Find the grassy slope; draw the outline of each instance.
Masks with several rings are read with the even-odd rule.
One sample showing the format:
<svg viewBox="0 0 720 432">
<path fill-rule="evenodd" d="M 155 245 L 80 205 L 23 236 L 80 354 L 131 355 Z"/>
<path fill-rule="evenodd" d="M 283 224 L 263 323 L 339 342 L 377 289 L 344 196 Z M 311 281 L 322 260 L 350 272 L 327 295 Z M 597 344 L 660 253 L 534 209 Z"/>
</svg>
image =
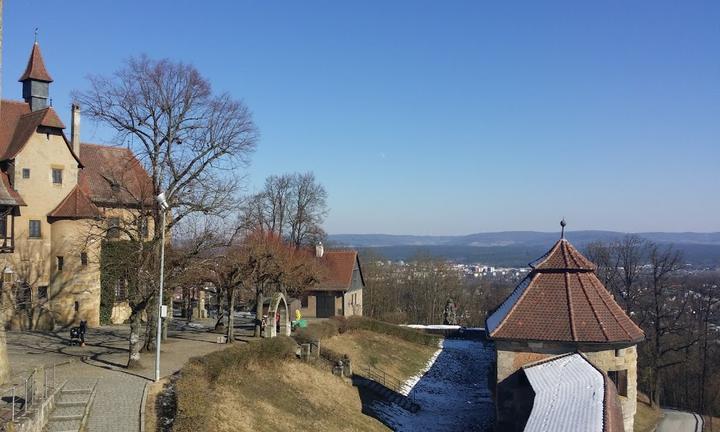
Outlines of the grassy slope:
<svg viewBox="0 0 720 432">
<path fill-rule="evenodd" d="M 237 346 L 193 360 L 183 368 L 181 377 L 177 384 L 178 410 L 174 427 L 175 432 L 197 432 L 201 430 L 232 431 L 268 431 L 289 430 L 338 431 L 387 431 L 386 427 L 375 419 L 361 414 L 362 405 L 358 391 L 347 382 L 331 374 L 325 364 L 323 368 L 294 359 L 295 343 L 285 337 L 251 343 L 245 346 Z M 320 345 L 350 356 L 355 365 L 368 364 L 383 368 L 397 378 L 405 379 L 419 373 L 437 348 L 366 330 L 355 329 L 322 341 Z"/>
<path fill-rule="evenodd" d="M 413 376 L 423 369 L 429 359 L 438 348 L 417 344 L 386 335 L 363 330 L 352 330 L 323 341 L 321 346 L 328 347 L 334 351 L 348 355 L 352 361 L 354 368 L 370 365 L 384 370 L 389 374 L 404 381 L 408 378 Z"/>
<path fill-rule="evenodd" d="M 634 421 L 634 432 L 650 432 L 654 431 L 661 417 L 661 413 L 657 410 L 651 407 L 649 403 L 649 400 L 646 395 L 639 392 L 637 404 L 637 409 Z"/>
</svg>

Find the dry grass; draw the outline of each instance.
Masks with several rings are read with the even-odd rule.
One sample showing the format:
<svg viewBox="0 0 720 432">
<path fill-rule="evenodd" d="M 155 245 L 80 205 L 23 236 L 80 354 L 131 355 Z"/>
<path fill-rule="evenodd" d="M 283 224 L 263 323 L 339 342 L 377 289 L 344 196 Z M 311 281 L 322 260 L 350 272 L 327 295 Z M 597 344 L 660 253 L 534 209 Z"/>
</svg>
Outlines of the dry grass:
<svg viewBox="0 0 720 432">
<path fill-rule="evenodd" d="M 155 383 L 150 384 L 148 388 L 148 392 L 145 407 L 145 430 L 149 432 L 156 431 L 158 426 L 157 423 L 156 400 L 158 395 L 162 390 L 164 386 L 168 382 L 168 378 L 166 377 Z"/>
<path fill-rule="evenodd" d="M 717 417 L 703 416 L 705 422 L 704 425 L 703 431 L 706 432 L 720 432 L 720 418 Z"/>
<path fill-rule="evenodd" d="M 638 392 L 637 409 L 634 421 L 634 432 L 649 432 L 654 431 L 661 417 L 661 412 L 658 410 L 651 407 L 647 396 Z"/>
<path fill-rule="evenodd" d="M 373 366 L 384 370 L 388 373 L 403 381 L 415 375 L 423 369 L 429 359 L 438 348 L 417 344 L 394 337 L 365 330 L 351 330 L 343 334 L 333 337 L 322 342 L 321 348 L 326 347 L 336 352 L 348 355 L 356 368 L 366 365 Z"/>
<path fill-rule="evenodd" d="M 388 430 L 380 422 L 361 413 L 361 403 L 357 388 L 326 371 L 294 359 L 294 343 L 286 338 L 273 338 L 238 348 L 234 347 L 196 359 L 184 367 L 176 386 L 178 409 L 173 429 L 177 432 L 197 432 L 201 430 L 228 431 L 267 431 L 290 430 L 351 431 L 360 430 L 375 431 Z"/>
</svg>

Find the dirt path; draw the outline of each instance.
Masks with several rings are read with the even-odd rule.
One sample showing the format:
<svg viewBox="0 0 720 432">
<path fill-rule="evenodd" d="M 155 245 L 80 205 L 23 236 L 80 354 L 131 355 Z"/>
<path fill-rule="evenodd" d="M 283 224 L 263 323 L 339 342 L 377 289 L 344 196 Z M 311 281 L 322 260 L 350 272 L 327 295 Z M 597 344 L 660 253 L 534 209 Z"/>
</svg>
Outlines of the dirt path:
<svg viewBox="0 0 720 432">
<path fill-rule="evenodd" d="M 488 374 L 494 360 L 494 349 L 480 341 L 453 339 L 448 339 L 443 342 L 442 349 L 428 370 L 412 388 L 409 393 L 422 408 L 415 415 L 396 406 L 377 401 L 372 408 L 378 418 L 395 431 L 491 431 L 494 423 L 494 406 L 488 384 Z"/>
</svg>

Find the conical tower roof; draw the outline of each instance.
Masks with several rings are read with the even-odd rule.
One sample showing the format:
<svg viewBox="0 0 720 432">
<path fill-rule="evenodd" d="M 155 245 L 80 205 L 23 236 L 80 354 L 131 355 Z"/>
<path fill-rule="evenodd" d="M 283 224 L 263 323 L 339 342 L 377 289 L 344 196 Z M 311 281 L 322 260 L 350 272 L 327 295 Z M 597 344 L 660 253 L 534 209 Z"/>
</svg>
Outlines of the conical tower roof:
<svg viewBox="0 0 720 432">
<path fill-rule="evenodd" d="M 596 266 L 585 257 L 565 239 L 561 238 L 545 255 L 530 264 L 532 271 L 488 318 L 486 322 L 486 331 L 492 339 L 572 342 L 577 343 L 607 343 L 638 342 L 644 339 L 644 333 L 626 314 L 595 274 Z"/>
<path fill-rule="evenodd" d="M 53 81 L 45 66 L 40 49 L 39 44 L 35 42 L 32 49 L 25 71 L 19 80 L 21 82 L 29 79 L 51 83 Z"/>
</svg>

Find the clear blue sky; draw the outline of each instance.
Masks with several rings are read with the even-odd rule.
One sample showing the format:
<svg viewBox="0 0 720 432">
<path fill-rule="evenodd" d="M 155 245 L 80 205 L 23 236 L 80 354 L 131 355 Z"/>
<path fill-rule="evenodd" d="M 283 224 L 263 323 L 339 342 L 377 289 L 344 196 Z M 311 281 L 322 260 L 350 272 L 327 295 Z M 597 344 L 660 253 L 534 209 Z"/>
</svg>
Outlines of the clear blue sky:
<svg viewBox="0 0 720 432">
<path fill-rule="evenodd" d="M 263 135 L 249 171 L 249 190 L 259 187 L 267 174 L 312 170 L 328 190 L 331 210 L 325 228 L 331 233 L 453 234 L 500 230 L 556 230 L 559 218 L 566 216 L 572 229 L 609 229 L 627 231 L 720 231 L 720 2 L 638 1 L 583 2 L 387 1 L 55 1 L 5 0 L 3 55 L 3 98 L 20 98 L 21 86 L 16 82 L 26 63 L 36 25 L 48 69 L 55 80 L 51 88 L 54 104 L 68 123 L 70 90 L 85 88 L 88 73 L 111 73 L 129 56 L 145 53 L 193 63 L 220 90 L 246 100 Z M 105 142 L 111 135 L 85 122 L 83 140 Z"/>
</svg>

